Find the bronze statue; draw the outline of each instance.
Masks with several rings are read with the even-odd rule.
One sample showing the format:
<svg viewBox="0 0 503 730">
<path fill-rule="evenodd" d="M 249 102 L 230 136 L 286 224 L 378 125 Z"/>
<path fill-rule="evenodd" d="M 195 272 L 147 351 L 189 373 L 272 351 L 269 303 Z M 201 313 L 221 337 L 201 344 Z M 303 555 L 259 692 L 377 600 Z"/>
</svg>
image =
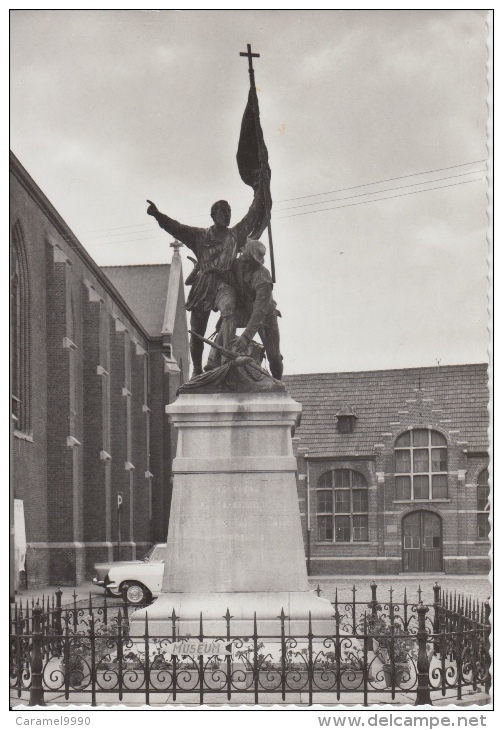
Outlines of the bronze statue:
<svg viewBox="0 0 503 730">
<path fill-rule="evenodd" d="M 262 176 L 268 172 L 257 174 L 252 205 L 242 220 L 233 227 L 229 227 L 231 216 L 230 204 L 224 200 L 217 201 L 211 208 L 211 214 L 214 224 L 208 229 L 194 227 L 182 224 L 159 211 L 154 203 L 148 200 L 149 206 L 146 212 L 155 218 L 161 227 L 191 249 L 194 253 L 198 262 L 191 289 L 185 308 L 191 312 L 190 326 L 192 331 L 204 336 L 211 310 L 219 311 L 221 316 L 221 344 L 226 348 L 235 336 L 236 324 L 235 314 L 236 304 L 236 297 L 230 270 L 233 262 L 246 241 L 248 235 L 253 231 L 257 218 L 263 211 L 263 201 L 260 193 Z M 190 348 L 193 367 L 193 377 L 202 374 L 202 356 L 205 342 L 191 335 Z"/>
<path fill-rule="evenodd" d="M 266 352 L 272 376 L 277 380 L 281 380 L 283 369 L 283 358 L 280 352 L 280 338 L 277 318 L 280 314 L 276 308 L 276 304 L 272 296 L 273 286 L 271 275 L 264 265 L 266 247 L 259 241 L 248 239 L 239 256 L 232 265 L 233 283 L 237 298 L 236 319 L 236 326 L 245 328 L 243 333 L 234 341 L 230 343 L 233 350 L 240 354 L 252 355 L 250 347 L 254 336 L 258 332 Z M 214 367 L 220 364 L 220 349 L 212 348 L 209 359 Z M 216 345 L 224 345 L 220 329 L 215 340 Z"/>
<path fill-rule="evenodd" d="M 282 392 L 286 391 L 284 384 L 274 378 L 264 369 L 259 364 L 255 347 L 252 356 L 240 354 L 234 351 L 221 347 L 218 343 L 208 340 L 194 332 L 190 332 L 194 338 L 211 345 L 213 350 L 220 352 L 226 358 L 224 363 L 181 385 L 177 394 L 204 393 L 208 394 L 223 393 L 263 393 Z"/>
</svg>

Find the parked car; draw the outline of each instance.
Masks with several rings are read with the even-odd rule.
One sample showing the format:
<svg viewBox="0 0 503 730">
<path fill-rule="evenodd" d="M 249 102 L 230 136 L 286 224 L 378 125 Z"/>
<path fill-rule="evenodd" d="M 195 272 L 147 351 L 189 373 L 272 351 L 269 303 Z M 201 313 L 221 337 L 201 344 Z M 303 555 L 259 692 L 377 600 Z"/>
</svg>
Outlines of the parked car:
<svg viewBox="0 0 503 730">
<path fill-rule="evenodd" d="M 166 553 L 166 543 L 156 543 L 147 553 L 144 558 L 140 560 L 120 561 L 94 564 L 96 574 L 93 579 L 93 583 L 104 588 L 107 595 L 113 597 L 124 597 L 131 604 L 149 603 L 154 597 L 160 596 L 161 591 Z"/>
</svg>

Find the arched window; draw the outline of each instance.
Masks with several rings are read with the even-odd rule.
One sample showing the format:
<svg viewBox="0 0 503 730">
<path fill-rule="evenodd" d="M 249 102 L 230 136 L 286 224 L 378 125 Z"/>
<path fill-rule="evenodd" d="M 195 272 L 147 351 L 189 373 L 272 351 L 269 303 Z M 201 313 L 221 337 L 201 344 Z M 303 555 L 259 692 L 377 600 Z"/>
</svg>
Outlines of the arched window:
<svg viewBox="0 0 503 730">
<path fill-rule="evenodd" d="M 325 542 L 347 542 L 368 541 L 368 493 L 367 484 L 364 476 L 358 472 L 347 469 L 339 469 L 327 472 L 319 478 L 317 490 L 317 510 L 318 540 Z"/>
<path fill-rule="evenodd" d="M 490 510 L 489 499 L 490 490 L 488 480 L 488 470 L 484 469 L 479 475 L 477 482 L 477 533 L 479 539 L 488 539 L 490 530 L 489 517 Z"/>
<path fill-rule="evenodd" d="M 16 223 L 13 230 L 12 241 L 11 270 L 11 355 L 12 413 L 15 429 L 27 433 L 31 431 L 30 394 L 31 387 L 30 370 L 30 354 L 29 299 L 30 295 L 26 254 L 20 224 Z"/>
<path fill-rule="evenodd" d="M 444 500 L 448 498 L 447 474 L 447 443 L 445 437 L 439 432 L 429 429 L 413 429 L 400 435 L 395 444 L 395 496 L 397 500 Z"/>
<path fill-rule="evenodd" d="M 395 445 L 395 499 L 447 499 L 447 442 L 442 434 L 427 428 L 417 428 L 407 431 L 397 438 Z"/>
</svg>

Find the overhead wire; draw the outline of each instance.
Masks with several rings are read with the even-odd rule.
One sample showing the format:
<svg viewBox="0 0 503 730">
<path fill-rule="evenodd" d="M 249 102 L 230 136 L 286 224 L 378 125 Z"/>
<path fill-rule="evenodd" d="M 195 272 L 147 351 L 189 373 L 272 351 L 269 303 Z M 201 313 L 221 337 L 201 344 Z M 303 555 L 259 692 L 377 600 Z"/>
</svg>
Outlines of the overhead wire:
<svg viewBox="0 0 503 730">
<path fill-rule="evenodd" d="M 476 170 L 447 176 L 433 180 L 424 181 L 388 188 L 383 190 L 366 192 L 341 198 L 338 200 L 344 200 L 351 199 L 368 195 L 373 195 L 394 190 L 399 190 L 408 187 L 413 187 L 464 176 L 477 173 L 484 172 L 484 170 Z M 291 210 L 302 207 L 307 207 L 315 205 L 320 205 L 337 200 L 333 200 L 316 201 L 286 208 L 276 209 L 275 213 L 287 210 Z M 136 235 L 139 231 L 134 231 L 128 232 L 124 231 L 123 233 L 104 234 L 99 236 L 95 236 L 95 239 L 119 236 Z M 156 227 L 151 227 L 144 232 L 147 233 L 155 231 Z M 342 190 L 333 192 L 342 192 Z"/>
<path fill-rule="evenodd" d="M 272 220 L 276 221 L 294 217 L 360 205 L 388 200 L 401 197 L 443 189 L 484 180 L 484 178 L 476 178 L 478 179 L 461 181 L 445 185 L 427 188 L 423 190 L 417 190 L 381 198 L 373 198 L 369 200 L 354 202 L 339 206 L 334 206 L 296 213 L 285 216 L 279 216 L 273 215 Z M 111 245 L 126 244 L 136 242 L 140 242 L 165 238 L 165 234 L 146 238 L 132 239 L 117 241 L 111 241 L 101 242 L 96 245 Z M 378 195 L 388 190 L 366 193 L 366 195 Z M 400 190 L 410 186 L 407 185 L 389 189 L 390 190 Z M 334 202 L 332 201 L 321 201 L 312 205 L 322 205 L 327 202 Z M 349 200 L 360 196 L 350 196 L 339 200 Z M 449 179 L 456 176 L 448 176 L 440 179 Z M 417 184 L 429 184 L 435 180 Z M 295 209 L 302 206 L 294 206 L 289 209 Z M 465 174 L 474 174 L 481 171 L 473 171 L 474 172 Z M 282 212 L 281 210 L 276 212 Z"/>
<path fill-rule="evenodd" d="M 283 208 L 276 212 L 278 212 L 316 205 L 320 205 L 338 200 L 347 200 L 368 195 L 372 195 L 403 189 L 409 187 L 414 187 L 427 184 L 477 173 L 485 171 L 483 170 L 477 170 L 464 173 L 460 173 L 456 175 L 451 175 L 429 181 L 425 181 L 389 188 L 383 190 L 366 192 L 355 195 L 347 196 L 343 198 L 328 200 L 302 204 L 288 208 Z"/>
<path fill-rule="evenodd" d="M 479 164 L 482 162 L 487 162 L 487 159 L 464 163 L 443 168 L 439 168 L 434 170 L 408 174 L 382 180 L 336 190 L 293 198 L 283 200 L 277 202 L 285 202 L 323 195 L 333 194 L 359 188 L 406 178 L 416 176 L 428 174 L 432 174 L 436 172 L 442 172 L 446 170 L 453 169 L 465 166 Z M 468 172 L 463 174 L 469 174 Z"/>
<path fill-rule="evenodd" d="M 465 166 L 479 164 L 488 160 L 482 159 L 477 161 L 462 163 L 455 165 L 426 171 L 407 174 L 394 177 L 343 188 L 340 188 L 335 190 L 312 194 L 276 201 L 278 203 L 288 202 L 326 195 L 339 193 L 380 184 L 391 181 L 440 172 Z M 140 224 L 133 224 L 105 229 L 97 229 L 93 231 L 88 231 L 87 234 L 95 234 L 104 233 L 115 230 L 125 230 L 131 228 L 137 228 L 151 225 L 148 223 L 142 223 Z M 208 213 L 188 216 L 187 219 L 207 217 Z M 475 170 L 461 174 L 471 174 Z M 424 181 L 425 184 L 436 181 Z M 127 235 L 125 234 L 109 234 L 112 235 Z M 95 236 L 97 238 L 108 236 Z M 133 230 L 131 234 L 136 233 Z"/>
<path fill-rule="evenodd" d="M 432 188 L 428 188 L 423 190 L 411 191 L 397 195 L 363 201 L 359 201 L 355 203 L 351 203 L 340 206 L 336 206 L 328 208 L 323 208 L 316 210 L 302 212 L 276 218 L 273 220 L 278 220 L 331 210 L 336 210 L 340 208 L 350 207 L 370 203 L 383 201 L 401 197 L 423 193 L 470 183 L 484 180 L 484 178 L 477 178 L 479 179 L 462 181 Z"/>
</svg>

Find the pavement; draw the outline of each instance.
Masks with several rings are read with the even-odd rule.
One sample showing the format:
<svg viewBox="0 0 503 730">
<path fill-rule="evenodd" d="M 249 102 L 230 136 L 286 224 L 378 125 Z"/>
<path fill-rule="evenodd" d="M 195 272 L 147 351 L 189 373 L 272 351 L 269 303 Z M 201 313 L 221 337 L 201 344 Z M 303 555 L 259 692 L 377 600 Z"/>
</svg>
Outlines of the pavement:
<svg viewBox="0 0 503 730">
<path fill-rule="evenodd" d="M 62 591 L 62 595 L 61 602 L 63 606 L 74 603 L 74 593 L 77 602 L 89 601 L 90 595 L 94 603 L 95 598 L 102 598 L 104 595 L 104 590 L 96 586 L 90 581 L 84 581 L 81 586 L 74 587 L 72 586 L 64 586 L 50 585 L 27 589 L 21 589 L 16 592 L 15 599 L 16 603 L 20 601 L 24 604 L 27 599 L 30 604 L 32 599 L 36 602 L 37 598 L 41 602 L 43 597 L 50 600 L 54 597 L 59 587 Z"/>
<path fill-rule="evenodd" d="M 36 710 L 77 707 L 90 707 L 91 703 L 90 693 L 71 692 L 71 699 L 65 700 L 63 693 L 45 692 L 46 707 L 29 707 L 27 693 L 23 698 L 11 697 L 11 709 Z M 490 698 L 482 692 L 469 692 L 460 700 L 456 700 L 456 691 L 450 691 L 444 698 L 438 693 L 432 692 L 432 706 L 422 706 L 421 709 L 455 707 L 489 706 L 491 702 Z M 313 695 L 313 708 L 320 706 L 343 708 L 348 707 L 362 708 L 364 701 L 363 693 L 357 692 L 342 694 L 338 701 L 333 693 L 318 692 Z M 367 707 L 393 707 L 398 710 L 414 707 L 415 701 L 415 693 L 396 693 L 393 700 L 389 692 L 369 694 Z M 102 706 L 136 708 L 145 707 L 145 693 L 125 692 L 121 701 L 117 694 L 96 694 L 96 709 Z M 150 694 L 149 705 L 152 709 L 165 709 L 168 704 L 170 708 L 200 706 L 198 694 L 189 695 L 179 694 L 176 701 L 171 694 L 165 693 Z M 259 696 L 259 707 L 283 706 L 308 707 L 309 701 L 307 692 L 289 692 L 283 702 L 276 693 L 261 692 Z M 205 693 L 202 703 L 207 706 L 222 707 L 229 706 L 233 707 L 254 706 L 254 698 L 252 693 L 235 694 L 229 701 L 224 693 Z"/>
</svg>

